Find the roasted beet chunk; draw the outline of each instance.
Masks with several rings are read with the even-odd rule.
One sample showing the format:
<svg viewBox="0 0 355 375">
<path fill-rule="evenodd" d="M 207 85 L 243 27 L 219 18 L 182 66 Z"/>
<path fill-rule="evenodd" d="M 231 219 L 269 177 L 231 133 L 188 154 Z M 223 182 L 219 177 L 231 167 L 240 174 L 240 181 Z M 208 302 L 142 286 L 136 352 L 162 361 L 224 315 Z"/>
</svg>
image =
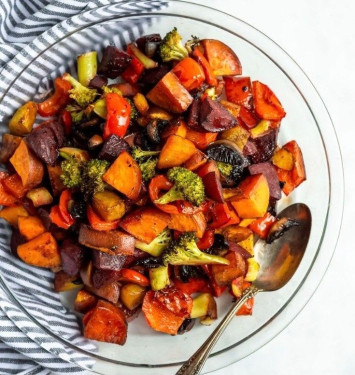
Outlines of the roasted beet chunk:
<svg viewBox="0 0 355 375">
<path fill-rule="evenodd" d="M 50 123 L 49 122 L 48 127 L 50 127 L 54 134 L 57 142 L 57 146 L 61 148 L 63 144 L 65 139 L 64 130 L 62 124 L 56 121 L 54 121 Z"/>
<path fill-rule="evenodd" d="M 49 124 L 45 124 L 33 130 L 26 138 L 26 142 L 31 149 L 41 160 L 47 164 L 54 165 L 59 155 L 55 133 L 54 133 Z"/>
<path fill-rule="evenodd" d="M 194 99 L 191 105 L 190 105 L 188 118 L 187 125 L 191 128 L 197 131 L 202 130 L 204 130 L 200 127 L 199 122 L 199 117 L 200 107 L 201 103 L 199 99 Z"/>
<path fill-rule="evenodd" d="M 263 162 L 265 163 L 252 164 L 254 165 L 249 166 L 249 171 L 251 175 L 260 174 L 260 173 L 264 175 L 268 183 L 270 195 L 270 197 L 275 199 L 278 200 L 281 198 L 281 190 L 277 174 L 274 167 L 271 163 L 267 162 Z"/>
<path fill-rule="evenodd" d="M 200 109 L 199 120 L 200 126 L 204 129 L 209 132 L 220 132 L 233 127 L 237 125 L 237 121 L 220 103 L 211 99 L 208 97 L 202 101 Z"/>
<path fill-rule="evenodd" d="M 71 240 L 64 240 L 60 248 L 60 252 L 62 264 L 63 271 L 72 276 L 78 275 L 81 268 L 84 256 L 84 249 L 78 244 Z"/>
<path fill-rule="evenodd" d="M 98 75 L 95 75 L 91 80 L 89 83 L 89 88 L 100 89 L 108 84 L 108 80 L 106 77 Z"/>
<path fill-rule="evenodd" d="M 140 50 L 149 57 L 153 57 L 157 54 L 158 50 L 158 46 L 159 46 L 162 40 L 160 34 L 151 34 L 140 37 L 136 41 L 137 45 Z"/>
<path fill-rule="evenodd" d="M 252 163 L 261 163 L 269 160 L 273 154 L 275 150 L 277 143 L 277 139 L 278 129 L 271 129 L 257 138 L 251 139 L 248 142 L 243 151 L 244 155 L 249 157 Z"/>
<path fill-rule="evenodd" d="M 155 86 L 165 74 L 169 72 L 171 68 L 169 65 L 163 64 L 155 68 L 145 70 L 140 80 L 142 83 L 150 87 Z"/>
<path fill-rule="evenodd" d="M 132 59 L 132 57 L 122 50 L 114 46 L 107 46 L 104 51 L 102 59 L 98 67 L 98 73 L 112 79 L 116 78 L 124 72 L 128 67 Z"/>
<path fill-rule="evenodd" d="M 104 144 L 99 154 L 99 159 L 104 159 L 108 161 L 114 161 L 123 151 L 127 151 L 131 150 L 127 142 L 123 139 L 116 135 L 111 135 Z"/>
<path fill-rule="evenodd" d="M 118 271 L 122 269 L 127 257 L 122 255 L 113 255 L 99 251 L 94 250 L 92 260 L 93 258 L 93 264 L 97 269 L 108 270 L 113 270 Z"/>
<path fill-rule="evenodd" d="M 94 269 L 93 273 L 93 277 L 92 279 L 94 288 L 98 289 L 105 285 L 116 282 L 119 280 L 120 276 L 120 271 L 110 270 L 106 270 Z"/>
</svg>

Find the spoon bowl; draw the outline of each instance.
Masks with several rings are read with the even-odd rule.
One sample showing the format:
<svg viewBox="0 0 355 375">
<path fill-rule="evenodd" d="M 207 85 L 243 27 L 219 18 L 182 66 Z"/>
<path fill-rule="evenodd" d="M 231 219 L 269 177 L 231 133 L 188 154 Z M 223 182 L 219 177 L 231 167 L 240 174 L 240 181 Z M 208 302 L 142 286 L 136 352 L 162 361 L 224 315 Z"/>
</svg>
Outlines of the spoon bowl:
<svg viewBox="0 0 355 375">
<path fill-rule="evenodd" d="M 274 241 L 263 241 L 259 240 L 254 247 L 255 258 L 259 264 L 260 268 L 256 279 L 250 287 L 244 291 L 242 297 L 238 299 L 220 323 L 199 349 L 184 364 L 175 375 L 199 375 L 209 355 L 219 338 L 239 309 L 247 300 L 255 296 L 258 292 L 275 291 L 281 288 L 290 280 L 297 270 L 306 250 L 311 231 L 312 219 L 310 210 L 306 204 L 298 203 L 290 206 L 280 212 L 277 216 L 278 221 L 275 225 Z M 280 228 L 276 227 L 280 222 Z"/>
</svg>

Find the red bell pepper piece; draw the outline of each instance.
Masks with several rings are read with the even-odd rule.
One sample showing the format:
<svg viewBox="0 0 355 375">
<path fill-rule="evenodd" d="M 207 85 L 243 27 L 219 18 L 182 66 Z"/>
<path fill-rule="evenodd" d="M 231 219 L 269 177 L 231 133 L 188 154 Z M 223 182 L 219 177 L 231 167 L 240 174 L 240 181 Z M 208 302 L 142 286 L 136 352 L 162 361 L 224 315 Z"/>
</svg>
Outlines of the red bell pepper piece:
<svg viewBox="0 0 355 375">
<path fill-rule="evenodd" d="M 124 136 L 130 123 L 130 119 L 131 107 L 128 101 L 120 95 L 116 93 L 108 93 L 106 96 L 107 118 L 104 128 L 103 136 L 106 141 L 110 135 L 116 135 L 120 137 Z"/>
<path fill-rule="evenodd" d="M 259 235 L 261 239 L 265 239 L 266 238 L 271 227 L 277 220 L 274 216 L 268 212 L 261 218 L 259 218 L 253 221 L 248 227 L 250 229 L 255 233 Z"/>
<path fill-rule="evenodd" d="M 59 76 L 54 82 L 55 90 L 52 96 L 40 103 L 38 103 L 38 112 L 41 116 L 46 117 L 52 116 L 56 114 L 68 103 L 69 99 L 69 91 L 72 87 L 70 83 Z"/>
<path fill-rule="evenodd" d="M 130 64 L 127 69 L 123 72 L 122 77 L 122 78 L 126 81 L 133 84 L 137 82 L 145 69 L 143 64 L 134 54 L 131 49 L 131 45 L 128 45 L 126 53 L 127 52 L 132 58 Z"/>
<path fill-rule="evenodd" d="M 189 295 L 193 294 L 194 293 L 211 293 L 211 288 L 209 285 L 208 281 L 202 278 L 196 279 L 195 280 L 194 278 L 185 283 L 177 279 L 174 279 L 173 284 L 174 282 L 174 287 Z"/>
<path fill-rule="evenodd" d="M 209 265 L 203 265 L 201 266 L 209 278 L 210 284 L 212 286 L 213 294 L 215 297 L 219 297 L 224 293 L 227 288 L 226 286 L 219 286 L 216 282 L 214 278 L 213 274 Z"/>
<path fill-rule="evenodd" d="M 214 242 L 214 231 L 212 230 L 206 230 L 203 236 L 197 243 L 198 248 L 201 250 L 209 249 L 213 244 Z"/>
<path fill-rule="evenodd" d="M 120 220 L 116 220 L 108 222 L 101 219 L 92 208 L 89 204 L 87 207 L 87 215 L 89 222 L 89 223 L 93 229 L 100 231 L 105 231 L 112 230 L 116 229 L 119 225 Z"/>
<path fill-rule="evenodd" d="M 248 130 L 254 128 L 260 121 L 260 120 L 256 114 L 246 108 L 242 106 L 240 108 L 238 119 L 242 126 Z"/>
<path fill-rule="evenodd" d="M 148 278 L 139 272 L 131 269 L 125 268 L 123 268 L 122 270 L 121 268 L 119 280 L 121 281 L 134 283 L 144 287 L 148 287 L 150 284 L 150 282 Z"/>
<path fill-rule="evenodd" d="M 253 308 L 254 304 L 254 298 L 250 298 L 243 304 L 236 314 L 237 316 L 246 315 L 252 315 Z M 249 282 L 244 281 L 243 284 L 243 291 L 250 287 L 251 283 Z"/>
<path fill-rule="evenodd" d="M 206 81 L 209 85 L 213 86 L 217 86 L 218 85 L 218 81 L 208 61 L 203 54 L 199 48 L 195 48 L 192 53 L 192 55 L 197 62 L 201 65 L 205 74 Z"/>
<path fill-rule="evenodd" d="M 225 88 L 227 100 L 238 105 L 245 106 L 249 111 L 252 107 L 252 87 L 250 77 L 233 77 L 227 76 L 223 78 L 225 83 Z"/>
<path fill-rule="evenodd" d="M 72 224 L 73 223 L 68 223 L 62 216 L 60 210 L 59 205 L 56 205 L 51 207 L 50 215 L 49 216 L 51 221 L 59 227 L 64 229 L 68 229 Z"/>
<path fill-rule="evenodd" d="M 172 70 L 172 71 L 178 78 L 183 86 L 189 91 L 197 88 L 205 81 L 205 76 L 203 68 L 196 61 L 189 57 L 187 57 L 179 62 Z"/>
<path fill-rule="evenodd" d="M 209 225 L 209 227 L 214 229 L 221 228 L 225 227 L 226 226 L 234 224 L 239 224 L 240 220 L 234 209 L 229 206 L 229 203 L 215 203 L 212 207 L 210 212 L 212 220 L 212 221 Z"/>
<path fill-rule="evenodd" d="M 60 120 L 62 124 L 64 129 L 65 135 L 69 135 L 71 132 L 72 122 L 72 118 L 70 112 L 66 110 L 61 111 Z"/>
<path fill-rule="evenodd" d="M 150 198 L 153 203 L 156 200 L 162 195 L 161 192 L 170 190 L 173 186 L 173 182 L 172 184 L 164 175 L 156 175 L 151 181 L 149 185 L 149 194 Z M 178 206 L 174 203 L 170 203 L 168 204 L 156 204 L 154 205 L 162 211 L 171 214 L 179 214 Z"/>
</svg>

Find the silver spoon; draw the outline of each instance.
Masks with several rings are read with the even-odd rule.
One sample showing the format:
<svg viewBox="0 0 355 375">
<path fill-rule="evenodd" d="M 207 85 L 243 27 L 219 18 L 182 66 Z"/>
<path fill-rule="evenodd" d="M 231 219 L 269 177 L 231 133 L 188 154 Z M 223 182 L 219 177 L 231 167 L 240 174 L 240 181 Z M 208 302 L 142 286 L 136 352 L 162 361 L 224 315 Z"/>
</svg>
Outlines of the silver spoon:
<svg viewBox="0 0 355 375">
<path fill-rule="evenodd" d="M 250 287 L 244 292 L 242 296 L 233 306 L 211 335 L 207 339 L 201 347 L 185 362 L 176 375 L 199 375 L 209 355 L 219 338 L 239 309 L 243 305 L 245 301 L 255 296 L 258 292 L 275 291 L 281 288 L 289 281 L 296 271 L 301 261 L 307 246 L 310 234 L 311 226 L 311 214 L 309 208 L 304 204 L 293 204 L 282 211 L 278 216 L 279 219 L 286 218 L 296 221 L 298 225 L 293 226 L 285 232 L 283 236 L 277 239 L 270 244 L 260 240 L 254 246 L 255 257 L 259 264 L 260 268 L 257 278 Z"/>
</svg>

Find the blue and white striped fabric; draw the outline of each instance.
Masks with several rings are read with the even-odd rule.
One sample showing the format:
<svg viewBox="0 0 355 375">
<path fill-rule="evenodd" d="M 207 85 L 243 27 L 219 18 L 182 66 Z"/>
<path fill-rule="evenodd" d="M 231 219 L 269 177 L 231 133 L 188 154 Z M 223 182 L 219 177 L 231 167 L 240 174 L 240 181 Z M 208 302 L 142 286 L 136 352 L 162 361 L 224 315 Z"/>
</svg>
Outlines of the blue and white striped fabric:
<svg viewBox="0 0 355 375">
<path fill-rule="evenodd" d="M 12 256 L 9 249 L 10 229 L 5 223 L 0 223 L 0 285 L 0 374 L 45 375 L 52 373 L 63 374 L 81 374 L 84 368 L 91 368 L 94 363 L 92 358 L 72 349 L 65 344 L 66 341 L 85 351 L 95 351 L 95 346 L 82 337 L 76 316 L 61 304 L 58 294 L 53 291 L 53 275 L 50 271 L 29 266 Z M 80 16 L 68 23 L 60 22 L 89 9 L 94 9 L 99 6 L 115 3 L 115 12 L 122 9 L 122 13 L 136 11 L 159 9 L 163 3 L 159 1 L 147 1 L 143 4 L 137 5 L 131 2 L 123 1 L 95 0 L 91 1 L 79 0 L 0 0 L 0 98 L 6 91 L 8 86 L 14 79 L 17 73 L 27 66 L 28 60 L 38 47 L 32 41 L 40 35 L 35 41 L 43 46 L 50 45 L 54 38 L 59 38 L 67 33 L 70 28 L 80 24 Z M 26 100 L 26 87 L 19 89 L 19 98 L 13 97 L 13 101 L 0 113 L 1 133 L 3 133 L 7 118 L 20 103 Z M 52 336 L 49 331 L 65 340 L 61 342 Z M 42 91 L 42 95 L 49 87 L 47 83 Z M 54 26 L 58 25 L 49 32 L 44 32 Z M 28 85 L 33 83 L 29 78 Z M 36 74 L 31 77 L 36 80 Z"/>
</svg>

